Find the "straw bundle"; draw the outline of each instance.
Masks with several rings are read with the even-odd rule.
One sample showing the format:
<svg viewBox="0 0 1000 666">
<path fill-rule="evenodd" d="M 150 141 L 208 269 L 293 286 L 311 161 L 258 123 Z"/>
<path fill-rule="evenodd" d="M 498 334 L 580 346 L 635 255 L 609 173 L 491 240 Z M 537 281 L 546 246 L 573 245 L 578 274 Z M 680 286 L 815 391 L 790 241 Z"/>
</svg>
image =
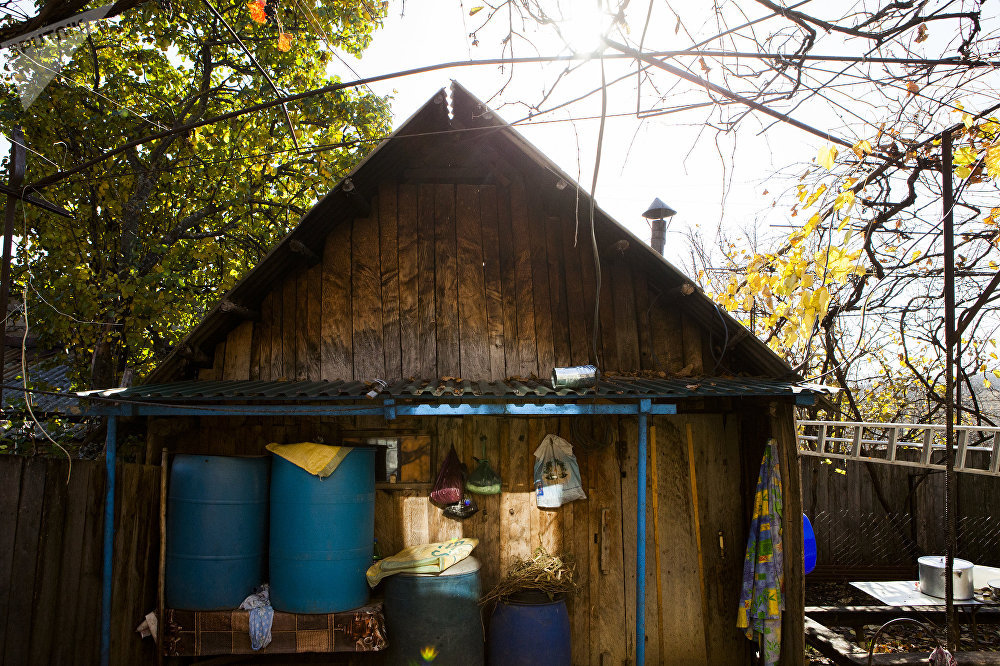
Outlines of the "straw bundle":
<svg viewBox="0 0 1000 666">
<path fill-rule="evenodd" d="M 516 593 L 528 590 L 544 592 L 551 599 L 557 595 L 575 592 L 577 587 L 575 565 L 569 558 L 549 554 L 542 546 L 535 550 L 532 558 L 528 560 L 517 559 L 509 570 L 507 576 L 483 597 L 479 603 L 484 604 L 505 599 Z"/>
</svg>

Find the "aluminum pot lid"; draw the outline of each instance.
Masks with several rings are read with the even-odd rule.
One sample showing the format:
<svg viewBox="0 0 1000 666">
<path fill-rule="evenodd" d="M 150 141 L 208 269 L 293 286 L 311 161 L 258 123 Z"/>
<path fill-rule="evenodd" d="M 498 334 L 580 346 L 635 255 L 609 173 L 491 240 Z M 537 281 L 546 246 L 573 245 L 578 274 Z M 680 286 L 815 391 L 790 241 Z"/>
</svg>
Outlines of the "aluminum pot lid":
<svg viewBox="0 0 1000 666">
<path fill-rule="evenodd" d="M 944 569 L 946 566 L 946 556 L 923 556 L 918 558 L 918 564 Z M 953 569 L 969 569 L 974 567 L 973 562 L 958 558 L 953 558 Z"/>
</svg>

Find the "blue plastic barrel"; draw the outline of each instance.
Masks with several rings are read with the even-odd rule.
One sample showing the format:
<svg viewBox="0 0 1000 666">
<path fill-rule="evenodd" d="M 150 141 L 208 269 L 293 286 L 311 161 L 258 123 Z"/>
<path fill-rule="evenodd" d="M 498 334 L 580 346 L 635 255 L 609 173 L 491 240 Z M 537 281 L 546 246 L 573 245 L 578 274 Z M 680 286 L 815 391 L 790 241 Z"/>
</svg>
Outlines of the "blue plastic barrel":
<svg viewBox="0 0 1000 666">
<path fill-rule="evenodd" d="M 268 479 L 269 459 L 265 457 L 249 458 L 179 454 L 174 456 L 170 469 L 167 512 L 165 591 L 167 607 L 191 610 L 215 610 L 234 609 L 265 580 L 268 514 Z"/>
<path fill-rule="evenodd" d="M 411 574 L 399 573 L 384 579 L 386 628 L 388 639 L 386 662 L 389 666 L 406 666 L 431 662 L 435 666 L 482 666 L 484 662 L 483 633 L 478 602 L 480 595 L 479 563 L 475 558 L 469 557 L 438 574 Z"/>
<path fill-rule="evenodd" d="M 298 613 L 334 613 L 359 607 L 367 603 L 369 591 L 364 572 L 372 565 L 374 530 L 374 448 L 354 448 L 330 476 L 322 479 L 278 456 L 273 456 L 271 488 L 270 573 L 270 595 L 274 610 Z"/>
<path fill-rule="evenodd" d="M 514 666 L 534 666 L 539 663 L 548 666 L 571 666 L 570 622 L 567 609 L 563 599 L 541 603 L 529 603 L 510 600 L 498 603 L 491 618 L 488 645 L 489 664 L 493 665 Z"/>
<path fill-rule="evenodd" d="M 804 574 L 810 574 L 815 568 L 817 560 L 817 547 L 815 535 L 811 523 L 806 515 L 803 513 L 804 561 Z"/>
</svg>

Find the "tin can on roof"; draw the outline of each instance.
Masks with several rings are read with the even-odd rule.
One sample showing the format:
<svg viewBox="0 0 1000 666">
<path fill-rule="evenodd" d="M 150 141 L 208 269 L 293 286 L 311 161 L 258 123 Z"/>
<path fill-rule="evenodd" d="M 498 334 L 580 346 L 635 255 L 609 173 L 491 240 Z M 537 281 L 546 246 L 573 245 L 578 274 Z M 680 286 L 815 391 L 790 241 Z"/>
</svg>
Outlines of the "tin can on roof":
<svg viewBox="0 0 1000 666">
<path fill-rule="evenodd" d="M 569 388 L 581 388 L 594 387 L 600 379 L 600 371 L 595 365 L 582 365 L 581 366 L 563 367 L 554 368 L 552 372 L 552 385 L 554 389 Z"/>
</svg>

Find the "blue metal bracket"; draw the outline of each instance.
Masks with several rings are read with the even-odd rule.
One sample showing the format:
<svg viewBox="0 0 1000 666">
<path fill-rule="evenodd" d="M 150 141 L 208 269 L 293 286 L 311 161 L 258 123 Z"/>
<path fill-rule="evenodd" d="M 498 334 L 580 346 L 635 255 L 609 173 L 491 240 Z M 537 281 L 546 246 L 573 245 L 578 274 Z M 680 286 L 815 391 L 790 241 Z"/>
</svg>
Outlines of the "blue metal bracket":
<svg viewBox="0 0 1000 666">
<path fill-rule="evenodd" d="M 384 406 L 384 415 L 386 420 L 394 420 L 396 417 L 396 410 L 395 401 L 390 398 L 386 398 L 383 404 Z"/>
</svg>

